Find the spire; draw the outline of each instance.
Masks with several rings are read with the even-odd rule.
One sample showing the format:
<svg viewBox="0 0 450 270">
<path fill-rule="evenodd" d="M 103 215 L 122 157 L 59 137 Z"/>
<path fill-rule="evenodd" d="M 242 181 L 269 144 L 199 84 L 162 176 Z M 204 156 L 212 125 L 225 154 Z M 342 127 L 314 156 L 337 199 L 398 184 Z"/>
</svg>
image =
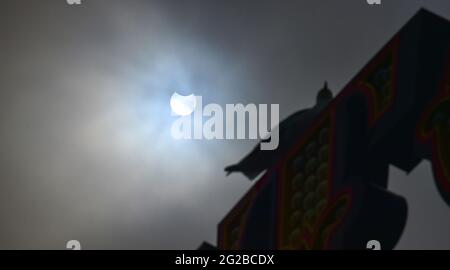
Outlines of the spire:
<svg viewBox="0 0 450 270">
<path fill-rule="evenodd" d="M 328 87 L 328 82 L 326 81 L 325 80 L 323 88 L 318 92 L 317 97 L 317 104 L 330 101 L 333 97 L 333 93 L 331 91 Z"/>
</svg>

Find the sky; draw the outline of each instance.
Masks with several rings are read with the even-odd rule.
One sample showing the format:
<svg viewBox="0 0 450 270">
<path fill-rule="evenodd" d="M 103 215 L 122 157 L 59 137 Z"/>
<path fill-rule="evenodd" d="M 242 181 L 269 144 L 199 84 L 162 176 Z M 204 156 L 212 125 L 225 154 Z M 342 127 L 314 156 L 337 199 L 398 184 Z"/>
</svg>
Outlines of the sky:
<svg viewBox="0 0 450 270">
<path fill-rule="evenodd" d="M 450 2 L 446 0 L 384 0 L 380 6 L 370 6 L 363 0 L 282 0 L 190 0 L 186 1 L 168 0 L 82 0 L 82 5 L 67 5 L 64 0 L 3 0 L 0 14 L 0 249 L 64 249 L 67 240 L 78 239 L 84 249 L 196 249 L 204 240 L 215 243 L 218 223 L 253 184 L 237 173 L 226 178 L 222 168 L 239 160 L 255 145 L 256 141 L 247 140 L 235 141 L 174 141 L 170 135 L 171 118 L 169 103 L 172 93 L 202 95 L 204 103 L 233 103 L 280 104 L 281 118 L 315 103 L 315 95 L 326 79 L 335 95 L 422 6 L 450 20 Z M 450 209 L 441 199 L 433 182 L 429 163 L 425 162 L 409 175 L 391 166 L 389 189 L 407 198 L 409 206 L 408 222 L 397 249 L 450 249 Z"/>
</svg>

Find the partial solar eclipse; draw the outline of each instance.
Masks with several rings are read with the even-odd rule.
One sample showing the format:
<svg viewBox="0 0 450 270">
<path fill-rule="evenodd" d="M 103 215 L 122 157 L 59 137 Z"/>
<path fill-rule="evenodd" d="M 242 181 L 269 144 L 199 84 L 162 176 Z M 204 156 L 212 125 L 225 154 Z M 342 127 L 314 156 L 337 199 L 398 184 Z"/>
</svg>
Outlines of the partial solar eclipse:
<svg viewBox="0 0 450 270">
<path fill-rule="evenodd" d="M 192 94 L 188 96 L 182 96 L 175 92 L 172 96 L 170 102 L 171 108 L 174 113 L 180 116 L 186 116 L 192 114 L 192 113 L 195 109 L 196 105 L 196 98 L 194 94 Z"/>
</svg>

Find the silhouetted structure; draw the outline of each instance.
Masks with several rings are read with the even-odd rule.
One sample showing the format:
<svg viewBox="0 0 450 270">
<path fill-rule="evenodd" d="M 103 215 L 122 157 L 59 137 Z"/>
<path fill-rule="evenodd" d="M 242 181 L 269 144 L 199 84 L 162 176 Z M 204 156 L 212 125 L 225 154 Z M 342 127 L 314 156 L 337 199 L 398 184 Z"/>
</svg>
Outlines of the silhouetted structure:
<svg viewBox="0 0 450 270">
<path fill-rule="evenodd" d="M 407 205 L 403 198 L 388 191 L 388 166 L 392 165 L 409 173 L 424 159 L 431 161 L 436 182 L 443 199 L 450 205 L 450 23 L 422 9 L 369 63 L 340 93 L 333 101 L 307 121 L 301 119 L 308 111 L 299 112 L 280 125 L 293 138 L 279 143 L 284 144 L 282 150 L 266 160 L 256 157 L 257 163 L 249 161 L 256 155 L 272 155 L 268 153 L 252 153 L 229 171 L 241 171 L 251 178 L 264 169 L 268 170 L 220 223 L 218 231 L 218 249 L 365 249 L 368 241 L 374 239 L 380 241 L 383 249 L 392 249 L 399 240 L 405 225 L 407 214 Z"/>
<path fill-rule="evenodd" d="M 279 129 L 280 143 L 278 148 L 272 151 L 267 151 L 261 150 L 260 143 L 243 159 L 237 164 L 226 167 L 225 170 L 228 174 L 235 172 L 241 172 L 251 180 L 252 180 L 265 170 L 273 167 L 283 154 L 285 154 L 297 139 L 298 137 L 302 135 L 312 122 L 329 103 L 332 100 L 333 96 L 332 92 L 328 89 L 327 83 L 325 83 L 324 87 L 318 92 L 315 106 L 309 109 L 300 110 L 281 122 L 277 128 Z M 262 141 L 266 142 L 271 140 L 270 138 Z"/>
</svg>

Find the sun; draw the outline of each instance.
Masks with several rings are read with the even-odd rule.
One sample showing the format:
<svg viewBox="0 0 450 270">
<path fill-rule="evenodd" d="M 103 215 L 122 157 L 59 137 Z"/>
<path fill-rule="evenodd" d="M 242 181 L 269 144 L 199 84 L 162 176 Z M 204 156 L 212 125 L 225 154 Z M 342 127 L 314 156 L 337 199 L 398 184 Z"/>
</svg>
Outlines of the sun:
<svg viewBox="0 0 450 270">
<path fill-rule="evenodd" d="M 188 96 L 182 96 L 175 92 L 172 96 L 170 100 L 170 105 L 173 112 L 177 115 L 182 116 L 186 116 L 192 114 L 196 107 L 196 97 L 192 94 Z"/>
</svg>

